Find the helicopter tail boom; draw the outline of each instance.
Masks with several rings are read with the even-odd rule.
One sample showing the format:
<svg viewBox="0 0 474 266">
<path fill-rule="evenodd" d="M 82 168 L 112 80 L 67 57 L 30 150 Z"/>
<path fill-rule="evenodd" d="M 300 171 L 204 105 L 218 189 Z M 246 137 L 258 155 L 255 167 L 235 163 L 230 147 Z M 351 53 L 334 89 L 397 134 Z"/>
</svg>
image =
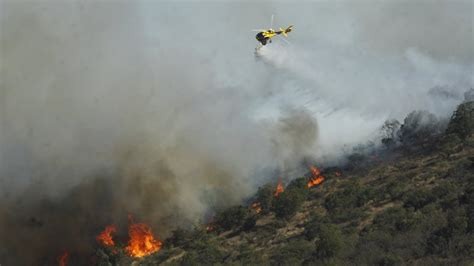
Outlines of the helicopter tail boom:
<svg viewBox="0 0 474 266">
<path fill-rule="evenodd" d="M 287 33 L 291 32 L 292 30 L 293 25 L 291 25 L 285 29 L 280 28 L 281 33 L 286 37 L 288 37 Z"/>
</svg>

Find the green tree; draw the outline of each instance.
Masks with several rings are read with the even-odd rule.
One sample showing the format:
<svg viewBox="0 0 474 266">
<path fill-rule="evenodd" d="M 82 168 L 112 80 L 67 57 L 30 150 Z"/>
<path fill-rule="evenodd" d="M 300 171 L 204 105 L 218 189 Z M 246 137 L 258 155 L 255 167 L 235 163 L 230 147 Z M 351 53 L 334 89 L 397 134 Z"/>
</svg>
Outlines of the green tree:
<svg viewBox="0 0 474 266">
<path fill-rule="evenodd" d="M 288 189 L 282 193 L 276 198 L 275 202 L 275 206 L 274 210 L 277 217 L 282 218 L 288 218 L 295 214 L 299 209 L 303 203 L 306 198 L 307 193 L 306 189 L 296 188 L 292 189 Z"/>
<path fill-rule="evenodd" d="M 241 206 L 235 206 L 226 209 L 218 213 L 215 218 L 215 224 L 219 227 L 225 230 L 229 230 L 242 225 L 244 224 L 249 210 Z"/>
<path fill-rule="evenodd" d="M 329 224 L 322 224 L 319 228 L 318 237 L 315 243 L 316 247 L 316 254 L 319 258 L 324 259 L 328 259 L 336 256 L 340 253 L 343 248 L 343 237 L 341 232 L 337 225 Z"/>
<path fill-rule="evenodd" d="M 256 195 L 256 202 L 260 203 L 261 210 L 262 208 L 261 214 L 266 214 L 272 210 L 273 208 L 275 197 L 274 198 L 275 189 L 274 185 L 270 184 L 266 184 L 265 186 L 259 188 Z"/>
</svg>

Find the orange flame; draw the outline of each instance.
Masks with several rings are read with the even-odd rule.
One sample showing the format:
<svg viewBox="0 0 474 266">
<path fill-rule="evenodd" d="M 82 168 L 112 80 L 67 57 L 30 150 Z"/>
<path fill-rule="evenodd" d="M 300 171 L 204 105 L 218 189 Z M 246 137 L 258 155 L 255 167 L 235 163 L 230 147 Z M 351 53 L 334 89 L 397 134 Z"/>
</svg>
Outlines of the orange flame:
<svg viewBox="0 0 474 266">
<path fill-rule="evenodd" d="M 211 216 L 206 225 L 206 232 L 211 233 L 209 232 L 213 232 L 216 228 L 215 217 L 213 216 Z"/>
<path fill-rule="evenodd" d="M 284 188 L 280 177 L 278 181 L 278 182 L 274 195 L 276 197 L 278 197 L 280 193 L 284 192 Z"/>
<path fill-rule="evenodd" d="M 130 239 L 127 247 L 125 248 L 128 254 L 129 255 L 135 257 L 141 257 L 149 255 L 156 252 L 160 250 L 162 243 L 160 240 L 154 238 L 153 234 L 150 227 L 146 224 L 142 223 L 133 223 L 132 220 L 129 229 L 129 235 Z"/>
<path fill-rule="evenodd" d="M 68 251 L 64 251 L 64 253 L 57 258 L 58 264 L 60 266 L 66 266 L 67 264 L 68 259 L 69 257 L 69 253 Z"/>
<path fill-rule="evenodd" d="M 104 230 L 104 231 L 99 234 L 96 238 L 97 241 L 101 243 L 105 246 L 114 246 L 115 244 L 112 238 L 112 234 L 116 232 L 117 230 L 116 226 L 114 225 L 108 225 Z"/>
<path fill-rule="evenodd" d="M 260 202 L 256 202 L 251 205 L 251 206 L 255 211 L 258 215 L 262 210 L 261 204 Z"/>
<path fill-rule="evenodd" d="M 216 229 L 215 228 L 213 223 L 209 223 L 208 225 L 207 223 L 206 230 L 208 233 L 210 232 L 212 232 Z"/>
<path fill-rule="evenodd" d="M 320 176 L 320 171 L 317 167 L 313 166 L 310 166 L 310 170 L 314 178 L 318 178 L 316 177 Z"/>
<path fill-rule="evenodd" d="M 321 184 L 325 179 L 323 176 L 319 176 L 319 177 L 311 179 L 308 183 L 307 185 L 309 189 L 310 188 L 317 185 Z"/>
<path fill-rule="evenodd" d="M 307 183 L 307 187 L 310 188 L 317 185 L 321 184 L 325 179 L 324 176 L 320 175 L 320 171 L 317 167 L 311 166 L 310 165 L 310 170 L 313 176 L 313 178 Z"/>
</svg>

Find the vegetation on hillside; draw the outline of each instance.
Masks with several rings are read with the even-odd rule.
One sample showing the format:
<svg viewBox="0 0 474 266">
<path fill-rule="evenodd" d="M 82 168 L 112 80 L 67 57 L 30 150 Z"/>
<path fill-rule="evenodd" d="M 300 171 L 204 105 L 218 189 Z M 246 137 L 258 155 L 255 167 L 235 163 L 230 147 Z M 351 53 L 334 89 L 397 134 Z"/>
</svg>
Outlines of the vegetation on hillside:
<svg viewBox="0 0 474 266">
<path fill-rule="evenodd" d="M 472 265 L 474 260 L 474 104 L 471 100 L 460 105 L 450 121 L 440 121 L 427 112 L 412 112 L 402 124 L 397 121 L 387 121 L 383 128 L 385 149 L 376 155 L 359 150 L 348 156 L 348 165 L 340 169 L 328 168 L 321 173 L 326 177 L 325 182 L 308 190 L 306 177 L 296 178 L 286 186 L 285 191 L 275 196 L 275 187 L 272 183 L 261 187 L 249 205 L 234 206 L 216 213 L 210 230 L 204 226 L 198 226 L 192 230 L 177 229 L 165 242 L 164 248 L 160 252 L 138 261 L 139 265 L 351 265 L 400 265 L 407 264 L 430 265 Z M 250 205 L 258 201 L 258 211 Z M 112 254 L 107 254 L 115 261 L 121 262 Z"/>
</svg>

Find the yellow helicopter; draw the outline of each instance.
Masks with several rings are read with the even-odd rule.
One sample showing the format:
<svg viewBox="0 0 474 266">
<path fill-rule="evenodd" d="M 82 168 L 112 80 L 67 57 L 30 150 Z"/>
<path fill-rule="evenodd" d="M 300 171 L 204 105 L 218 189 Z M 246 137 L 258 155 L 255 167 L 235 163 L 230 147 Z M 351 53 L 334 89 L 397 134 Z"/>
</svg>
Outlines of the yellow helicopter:
<svg viewBox="0 0 474 266">
<path fill-rule="evenodd" d="M 256 48 L 257 50 L 262 47 L 268 43 L 271 43 L 274 36 L 278 36 L 281 37 L 280 34 L 283 34 L 283 36 L 288 37 L 288 33 L 292 31 L 293 25 L 288 26 L 286 29 L 279 28 L 279 30 L 274 30 L 272 29 L 274 16 L 272 14 L 271 21 L 271 25 L 270 29 L 265 30 L 261 29 L 251 30 L 253 31 L 257 31 L 256 39 L 260 42 L 260 46 Z M 285 42 L 289 42 L 283 38 L 281 39 L 285 41 Z"/>
</svg>

